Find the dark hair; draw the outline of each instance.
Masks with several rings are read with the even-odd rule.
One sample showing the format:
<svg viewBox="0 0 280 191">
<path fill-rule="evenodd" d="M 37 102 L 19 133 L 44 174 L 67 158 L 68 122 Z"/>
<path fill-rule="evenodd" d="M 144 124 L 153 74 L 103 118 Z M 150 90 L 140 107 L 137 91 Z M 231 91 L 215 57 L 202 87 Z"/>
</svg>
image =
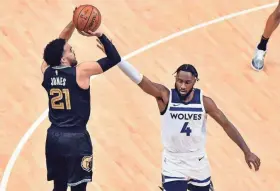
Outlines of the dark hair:
<svg viewBox="0 0 280 191">
<path fill-rule="evenodd" d="M 182 64 L 182 65 L 178 67 L 178 68 L 174 73 L 175 75 L 175 73 L 177 74 L 181 71 L 190 72 L 193 76 L 197 78 L 197 80 L 199 80 L 198 77 L 198 73 L 196 69 L 193 65 L 189 64 Z"/>
<path fill-rule="evenodd" d="M 51 66 L 56 66 L 60 65 L 60 61 L 62 57 L 64 49 L 64 45 L 66 44 L 66 40 L 61 38 L 58 38 L 48 43 L 44 50 L 44 54 L 43 57 L 46 63 Z"/>
</svg>

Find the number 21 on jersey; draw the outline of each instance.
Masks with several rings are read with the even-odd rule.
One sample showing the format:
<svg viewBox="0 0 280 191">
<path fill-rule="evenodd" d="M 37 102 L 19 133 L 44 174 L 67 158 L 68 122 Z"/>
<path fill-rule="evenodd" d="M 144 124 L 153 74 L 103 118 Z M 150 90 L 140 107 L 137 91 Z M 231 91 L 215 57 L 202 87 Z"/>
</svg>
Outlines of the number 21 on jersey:
<svg viewBox="0 0 280 191">
<path fill-rule="evenodd" d="M 69 89 L 64 89 L 52 88 L 50 91 L 50 95 L 55 95 L 55 96 L 51 98 L 51 107 L 54 109 L 60 109 L 62 110 L 66 108 L 67 110 L 71 110 L 71 106 L 70 97 Z M 63 97 L 65 101 L 65 104 L 63 100 L 62 101 Z"/>
<path fill-rule="evenodd" d="M 190 136 L 190 135 L 192 131 L 190 128 L 191 127 L 188 127 L 189 122 L 185 122 L 181 130 L 181 133 L 186 133 L 186 136 Z"/>
</svg>

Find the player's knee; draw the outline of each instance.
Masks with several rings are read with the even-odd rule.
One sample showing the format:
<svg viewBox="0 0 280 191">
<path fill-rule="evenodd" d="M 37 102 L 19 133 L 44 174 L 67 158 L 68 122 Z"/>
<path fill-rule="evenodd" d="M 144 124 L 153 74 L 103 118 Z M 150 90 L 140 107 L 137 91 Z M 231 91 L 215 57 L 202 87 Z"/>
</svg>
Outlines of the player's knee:
<svg viewBox="0 0 280 191">
<path fill-rule="evenodd" d="M 71 188 L 71 191 L 86 191 L 86 189 L 87 183 L 83 183 L 76 186 L 72 186 Z"/>
</svg>

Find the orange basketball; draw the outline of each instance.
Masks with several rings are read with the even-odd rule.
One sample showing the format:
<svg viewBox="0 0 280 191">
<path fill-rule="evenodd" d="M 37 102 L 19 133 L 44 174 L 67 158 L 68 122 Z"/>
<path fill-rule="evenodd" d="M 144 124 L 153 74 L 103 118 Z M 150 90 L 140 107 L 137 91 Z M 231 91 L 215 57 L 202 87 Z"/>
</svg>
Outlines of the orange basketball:
<svg viewBox="0 0 280 191">
<path fill-rule="evenodd" d="M 81 5 L 74 11 L 73 18 L 73 22 L 75 26 L 78 31 L 83 31 L 87 32 L 88 30 L 95 31 L 98 29 L 101 23 L 101 14 L 99 10 L 95 7 L 91 5 Z"/>
</svg>

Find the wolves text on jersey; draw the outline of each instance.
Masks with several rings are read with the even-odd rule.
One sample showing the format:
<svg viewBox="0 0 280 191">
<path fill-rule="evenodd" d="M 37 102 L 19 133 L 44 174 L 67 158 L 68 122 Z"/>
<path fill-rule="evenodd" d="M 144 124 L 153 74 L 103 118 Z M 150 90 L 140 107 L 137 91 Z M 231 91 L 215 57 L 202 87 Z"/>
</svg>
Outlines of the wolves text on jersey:
<svg viewBox="0 0 280 191">
<path fill-rule="evenodd" d="M 201 120 L 202 114 L 195 114 L 179 113 L 170 113 L 172 119 L 187 120 Z"/>
</svg>

